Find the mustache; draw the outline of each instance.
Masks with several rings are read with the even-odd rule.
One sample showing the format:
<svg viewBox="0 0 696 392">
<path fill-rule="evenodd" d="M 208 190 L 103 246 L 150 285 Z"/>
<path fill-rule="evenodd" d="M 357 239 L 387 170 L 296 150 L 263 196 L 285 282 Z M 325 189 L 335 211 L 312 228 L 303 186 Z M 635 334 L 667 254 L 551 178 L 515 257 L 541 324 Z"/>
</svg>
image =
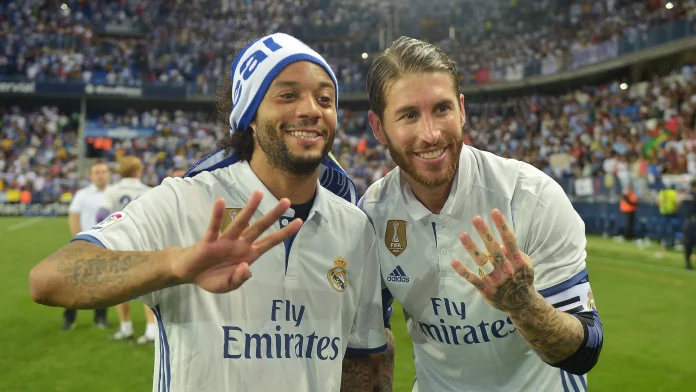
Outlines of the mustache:
<svg viewBox="0 0 696 392">
<path fill-rule="evenodd" d="M 438 139 L 437 143 L 431 143 L 423 142 L 412 146 L 408 146 L 405 150 L 406 153 L 411 153 L 415 151 L 426 149 L 437 148 L 445 148 L 452 145 L 463 143 L 464 139 L 463 135 L 460 136 L 444 135 Z"/>
</svg>

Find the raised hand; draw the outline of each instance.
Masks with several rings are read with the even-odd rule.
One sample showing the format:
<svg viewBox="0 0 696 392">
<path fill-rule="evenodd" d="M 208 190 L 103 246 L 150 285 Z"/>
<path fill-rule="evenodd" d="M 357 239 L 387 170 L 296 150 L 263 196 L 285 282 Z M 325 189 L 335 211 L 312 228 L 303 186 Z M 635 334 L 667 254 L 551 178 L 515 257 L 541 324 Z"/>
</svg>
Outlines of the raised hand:
<svg viewBox="0 0 696 392">
<path fill-rule="evenodd" d="M 479 249 L 469 234 L 465 232 L 460 235 L 460 241 L 476 263 L 484 273 L 481 278 L 456 259 L 451 264 L 457 273 L 477 288 L 480 292 L 493 307 L 509 314 L 515 313 L 533 300 L 536 292 L 533 285 L 534 279 L 534 273 L 529 257 L 520 250 L 513 232 L 499 210 L 493 209 L 491 216 L 506 246 L 502 247 L 482 218 L 477 215 L 473 220 L 473 224 L 484 243 L 490 255 L 488 255 Z"/>
<path fill-rule="evenodd" d="M 179 256 L 174 258 L 171 265 L 172 273 L 184 283 L 193 283 L 210 292 L 223 293 L 235 290 L 251 277 L 249 266 L 265 252 L 298 232 L 302 225 L 301 219 L 296 219 L 283 228 L 257 240 L 257 238 L 276 222 L 290 206 L 289 199 L 281 199 L 273 209 L 249 226 L 249 221 L 258 207 L 263 196 L 262 192 L 256 191 L 251 196 L 245 207 L 237 215 L 224 232 L 219 233 L 224 213 L 225 203 L 223 199 L 216 200 L 208 228 L 202 240 L 190 247 L 182 250 Z"/>
</svg>

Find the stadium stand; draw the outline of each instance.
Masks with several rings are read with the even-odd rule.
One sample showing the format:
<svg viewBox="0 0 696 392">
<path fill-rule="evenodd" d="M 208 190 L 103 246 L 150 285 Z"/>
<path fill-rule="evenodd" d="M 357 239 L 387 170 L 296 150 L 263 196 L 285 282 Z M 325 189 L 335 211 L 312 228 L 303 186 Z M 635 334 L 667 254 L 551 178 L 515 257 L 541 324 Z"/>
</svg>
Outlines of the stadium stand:
<svg viewBox="0 0 696 392">
<path fill-rule="evenodd" d="M 96 84 L 140 85 L 144 83 L 186 85 L 193 91 L 206 95 L 215 93 L 214 87 L 227 70 L 235 52 L 255 32 L 285 31 L 304 39 L 327 57 L 343 85 L 343 91 L 362 91 L 369 60 L 361 55 L 377 52 L 388 36 L 380 33 L 381 27 L 391 25 L 391 14 L 399 15 L 399 23 L 390 30 L 392 39 L 402 34 L 429 38 L 459 61 L 462 84 L 475 84 L 519 80 L 527 76 L 553 74 L 607 59 L 648 46 L 689 35 L 693 29 L 691 21 L 696 13 L 694 1 L 679 2 L 669 11 L 659 1 L 599 0 L 590 1 L 530 0 L 491 0 L 484 7 L 464 0 L 400 2 L 370 0 L 341 2 L 324 0 L 303 1 L 275 0 L 254 1 L 198 0 L 179 2 L 129 0 L 123 1 L 4 1 L 0 6 L 0 73 L 3 79 L 78 81 Z"/>
<path fill-rule="evenodd" d="M 399 35 L 419 36 L 437 44 L 458 61 L 462 86 L 467 96 L 467 143 L 500 155 L 525 160 L 554 177 L 574 200 L 615 201 L 629 181 L 642 201 L 653 201 L 660 187 L 674 183 L 685 185 L 685 177 L 696 174 L 694 115 L 696 96 L 692 57 L 659 67 L 627 68 L 641 60 L 613 68 L 621 70 L 586 81 L 576 71 L 691 39 L 695 33 L 696 0 L 668 3 L 658 0 L 491 0 L 484 8 L 465 0 L 376 1 L 202 0 L 171 2 L 162 0 L 10 1 L 0 3 L 0 95 L 15 97 L 0 103 L 2 150 L 0 154 L 0 202 L 33 204 L 66 201 L 81 184 L 81 160 L 100 158 L 112 163 L 125 154 L 139 155 L 146 165 L 144 182 L 153 185 L 179 168 L 183 170 L 214 149 L 218 137 L 213 95 L 235 52 L 255 32 L 285 31 L 300 37 L 326 56 L 338 75 L 343 100 L 339 114 L 339 132 L 333 151 L 362 191 L 393 167 L 388 151 L 372 137 L 365 110 L 365 74 L 374 54 Z M 557 77 L 556 81 L 578 79 L 574 85 L 548 83 L 543 90 L 524 87 L 539 77 Z M 495 87 L 504 93 L 487 95 L 485 85 Z M 507 94 L 512 85 L 518 86 L 514 94 Z"/>
<path fill-rule="evenodd" d="M 468 124 L 466 128 L 469 144 L 502 156 L 529 162 L 556 179 L 571 193 L 572 180 L 583 177 L 616 178 L 615 186 L 604 190 L 619 192 L 621 184 L 631 183 L 638 185 L 637 194 L 651 199 L 662 186 L 661 175 L 696 174 L 696 116 L 696 79 L 693 66 L 687 65 L 667 76 L 636 84 L 623 90 L 618 80 L 601 86 L 584 88 L 561 95 L 537 95 L 468 105 Z M 3 149 L 0 163 L 5 191 L 31 189 L 35 200 L 55 200 L 66 190 L 73 191 L 79 184 L 76 177 L 77 114 L 46 107 L 30 110 L 13 107 L 1 110 Z M 98 157 L 115 163 L 122 155 L 141 156 L 146 165 L 144 182 L 155 186 L 173 170 L 187 168 L 214 149 L 217 138 L 215 112 L 195 112 L 129 109 L 119 114 L 108 112 L 87 119 L 87 128 L 113 130 L 119 128 L 142 130 L 143 137 L 112 139 L 110 147 L 97 149 L 103 152 Z M 339 134 L 335 140 L 334 153 L 363 190 L 393 167 L 388 152 L 373 136 L 364 110 L 340 109 L 339 114 Z"/>
</svg>

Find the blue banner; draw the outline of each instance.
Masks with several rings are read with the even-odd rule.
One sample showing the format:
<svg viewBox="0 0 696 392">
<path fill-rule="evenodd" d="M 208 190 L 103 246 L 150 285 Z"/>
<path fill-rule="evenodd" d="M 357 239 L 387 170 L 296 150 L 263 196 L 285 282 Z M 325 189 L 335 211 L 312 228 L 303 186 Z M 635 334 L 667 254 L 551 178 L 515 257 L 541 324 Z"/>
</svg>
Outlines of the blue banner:
<svg viewBox="0 0 696 392">
<path fill-rule="evenodd" d="M 111 127 L 104 127 L 88 121 L 85 128 L 85 137 L 103 137 L 119 139 L 132 139 L 142 137 L 147 137 L 154 136 L 157 131 L 153 128 L 137 128 L 125 126 Z"/>
</svg>

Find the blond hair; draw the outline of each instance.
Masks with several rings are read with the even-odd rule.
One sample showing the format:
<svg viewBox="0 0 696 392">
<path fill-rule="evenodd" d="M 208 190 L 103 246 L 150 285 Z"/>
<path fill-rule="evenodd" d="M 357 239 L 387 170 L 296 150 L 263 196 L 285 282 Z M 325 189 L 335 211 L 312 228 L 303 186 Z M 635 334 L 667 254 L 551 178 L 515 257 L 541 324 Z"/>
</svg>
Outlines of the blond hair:
<svg viewBox="0 0 696 392">
<path fill-rule="evenodd" d="M 132 156 L 124 156 L 119 162 L 119 175 L 123 178 L 130 178 L 137 177 L 142 171 L 144 167 L 142 161 L 138 157 Z"/>
</svg>

